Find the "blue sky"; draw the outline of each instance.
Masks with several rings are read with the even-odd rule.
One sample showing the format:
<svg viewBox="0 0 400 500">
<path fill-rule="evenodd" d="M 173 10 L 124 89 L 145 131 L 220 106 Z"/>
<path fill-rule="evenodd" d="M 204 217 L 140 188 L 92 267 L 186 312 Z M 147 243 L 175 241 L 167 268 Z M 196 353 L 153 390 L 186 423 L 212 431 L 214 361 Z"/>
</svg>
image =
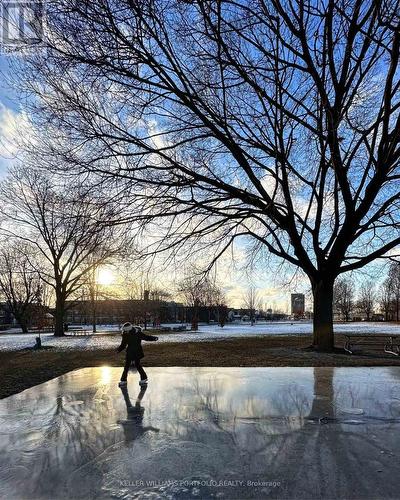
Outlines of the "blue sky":
<svg viewBox="0 0 400 500">
<path fill-rule="evenodd" d="M 7 143 L 8 138 L 7 133 L 12 118 L 18 115 L 21 110 L 16 93 L 8 84 L 7 82 L 9 75 L 9 58 L 5 55 L 0 55 L 0 176 L 4 175 L 8 166 L 12 160 L 12 154 L 9 150 Z"/>
<path fill-rule="evenodd" d="M 9 74 L 9 58 L 5 55 L 0 55 L 0 71 L 2 77 L 0 81 L 0 98 L 2 103 L 8 107 L 17 111 L 18 107 L 16 101 L 16 97 L 14 92 L 8 86 L 6 80 Z"/>
<path fill-rule="evenodd" d="M 5 55 L 0 55 L 0 178 L 6 174 L 7 167 L 12 164 L 12 159 L 13 155 L 7 142 L 9 138 L 8 132 L 12 122 L 23 110 L 16 91 L 7 84 L 8 77 L 10 73 L 9 63 L 10 59 Z M 285 310 L 288 306 L 290 296 L 288 290 L 279 290 L 279 283 L 275 284 L 265 278 L 265 272 L 257 271 L 252 280 L 259 290 L 260 298 L 264 307 L 279 307 Z M 230 299 L 233 305 L 239 307 L 243 301 L 242 296 L 245 289 L 249 286 L 243 272 L 231 270 L 231 263 L 222 263 L 221 261 L 220 266 L 225 270 L 221 273 L 226 277 L 226 292 Z M 229 268 L 231 272 L 227 273 Z"/>
<path fill-rule="evenodd" d="M 0 180 L 6 173 L 7 167 L 12 164 L 13 153 L 10 149 L 12 142 L 11 134 L 12 124 L 23 110 L 16 91 L 7 84 L 8 77 L 10 73 L 9 63 L 10 59 L 5 55 L 0 55 Z M 283 276 L 282 283 L 279 283 L 279 277 L 270 278 L 271 269 L 266 270 L 261 267 L 252 275 L 252 282 L 258 288 L 262 305 L 266 307 L 278 307 L 284 310 L 288 309 L 289 304 L 290 292 L 307 292 L 309 285 L 307 279 L 301 279 L 296 285 L 282 288 L 282 284 L 285 280 Z M 239 270 L 232 270 L 230 262 L 221 262 L 220 267 L 226 282 L 226 292 L 232 305 L 239 307 L 241 305 L 243 293 L 249 285 L 244 273 Z M 371 279 L 371 275 L 380 278 L 379 270 L 381 262 L 372 264 L 358 274 L 362 281 L 366 279 Z M 241 248 L 242 253 L 245 248 Z"/>
</svg>

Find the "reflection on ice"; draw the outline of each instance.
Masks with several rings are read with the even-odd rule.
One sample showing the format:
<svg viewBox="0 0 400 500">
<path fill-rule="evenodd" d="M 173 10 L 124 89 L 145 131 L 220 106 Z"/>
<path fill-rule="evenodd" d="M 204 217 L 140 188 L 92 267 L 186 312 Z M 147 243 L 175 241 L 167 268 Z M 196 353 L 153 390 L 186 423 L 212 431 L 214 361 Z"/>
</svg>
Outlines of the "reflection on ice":
<svg viewBox="0 0 400 500">
<path fill-rule="evenodd" d="M 145 408 L 140 404 L 147 390 L 147 386 L 142 386 L 139 391 L 135 404 L 132 406 L 129 395 L 127 386 L 120 388 L 125 401 L 127 412 L 127 417 L 125 420 L 121 420 L 116 421 L 123 427 L 126 442 L 129 442 L 139 438 L 148 431 L 159 432 L 159 429 L 152 426 L 143 426 L 143 420 Z"/>
<path fill-rule="evenodd" d="M 397 471 L 400 422 L 400 368 L 149 368 L 150 384 L 148 388 L 138 388 L 136 374 L 130 375 L 127 388 L 118 389 L 119 368 L 101 367 L 75 371 L 0 402 L 0 498 L 131 498 L 140 496 L 179 498 L 197 497 L 254 498 L 269 496 L 279 498 L 312 498 L 327 497 L 346 498 L 397 497 L 399 483 Z"/>
</svg>

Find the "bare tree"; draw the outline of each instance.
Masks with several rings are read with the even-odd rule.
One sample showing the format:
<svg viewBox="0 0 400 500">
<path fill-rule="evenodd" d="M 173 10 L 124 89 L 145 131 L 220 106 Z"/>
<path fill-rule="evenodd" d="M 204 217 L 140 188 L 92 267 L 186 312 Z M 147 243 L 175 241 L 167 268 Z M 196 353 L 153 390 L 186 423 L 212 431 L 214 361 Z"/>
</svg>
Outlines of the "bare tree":
<svg viewBox="0 0 400 500">
<path fill-rule="evenodd" d="M 131 301 L 131 305 L 130 310 L 131 320 L 144 323 L 146 328 L 148 316 L 152 316 L 155 324 L 161 314 L 161 302 L 166 301 L 171 298 L 171 293 L 163 287 L 157 274 L 151 263 L 144 263 L 137 259 L 128 252 L 124 259 L 117 267 L 120 278 L 119 283 L 120 292 L 118 297 Z"/>
<path fill-rule="evenodd" d="M 199 316 L 199 308 L 209 306 L 210 302 L 210 298 L 213 292 L 213 285 L 209 278 L 194 268 L 186 271 L 186 275 L 178 285 L 178 292 L 182 297 L 186 306 L 190 308 L 191 312 L 191 316 L 192 330 L 196 331 L 198 330 Z"/>
<path fill-rule="evenodd" d="M 93 333 L 97 332 L 98 301 L 106 299 L 114 298 L 116 294 L 113 289 L 109 290 L 107 286 L 103 286 L 99 282 L 99 270 L 104 260 L 98 258 L 95 251 L 87 260 L 87 264 L 90 268 L 88 272 L 84 275 L 81 287 L 82 302 L 86 298 L 88 299 Z M 108 258 L 108 262 L 112 261 Z"/>
<path fill-rule="evenodd" d="M 354 308 L 354 283 L 350 279 L 342 277 L 336 281 L 334 288 L 334 303 L 337 310 L 342 316 L 346 322 L 350 320 L 351 314 Z"/>
<path fill-rule="evenodd" d="M 42 173 L 27 168 L 14 168 L 1 186 L 3 221 L 2 231 L 34 246 L 47 265 L 41 265 L 37 268 L 42 280 L 54 289 L 55 299 L 55 336 L 64 335 L 64 319 L 67 299 L 74 296 L 91 270 L 120 252 L 120 243 L 115 245 L 115 229 L 108 226 L 113 217 L 112 209 L 97 201 L 90 192 L 80 191 L 79 186 L 75 191 L 69 186 L 57 186 L 55 180 Z"/>
<path fill-rule="evenodd" d="M 35 143 L 35 151 L 50 159 L 56 169 L 60 158 L 69 160 L 70 168 L 100 176 L 104 182 L 117 182 L 125 196 L 129 193 L 132 211 L 142 223 L 158 220 L 167 222 L 164 236 L 154 249 L 179 249 L 188 242 L 214 242 L 214 252 L 208 252 L 212 264 L 239 236 L 254 240 L 256 250 L 265 250 L 302 270 L 311 281 L 314 303 L 314 345 L 321 350 L 331 350 L 334 344 L 332 307 L 334 281 L 340 274 L 357 269 L 394 251 L 400 242 L 399 231 L 400 84 L 399 59 L 400 32 L 399 1 L 381 2 L 366 0 L 313 3 L 307 0 L 235 1 L 184 0 L 117 1 L 57 0 L 48 3 L 47 21 L 49 26 L 44 41 L 47 51 L 33 53 L 23 64 L 24 88 L 38 97 L 32 115 L 36 127 L 49 133 Z"/>
<path fill-rule="evenodd" d="M 100 265 L 97 261 L 86 275 L 87 290 L 88 289 L 91 307 L 92 319 L 92 332 L 96 334 L 97 328 L 97 304 L 99 296 L 99 286 L 97 280 L 97 272 Z"/>
<path fill-rule="evenodd" d="M 366 281 L 361 287 L 360 292 L 360 296 L 358 302 L 358 307 L 360 311 L 364 314 L 367 321 L 370 321 L 373 313 L 376 296 L 373 281 Z"/>
<path fill-rule="evenodd" d="M 245 309 L 249 312 L 251 324 L 253 326 L 255 322 L 255 318 L 256 310 L 260 308 L 261 302 L 257 288 L 253 286 L 250 286 L 243 296 L 243 304 Z"/>
<path fill-rule="evenodd" d="M 131 256 L 127 253 L 124 257 L 123 261 L 117 265 L 118 271 L 120 278 L 121 297 L 134 300 L 143 300 L 146 292 L 147 292 L 149 300 L 157 301 L 169 299 L 171 295 L 169 291 L 162 287 L 155 271 L 152 267 L 150 263 L 143 263 Z"/>
<path fill-rule="evenodd" d="M 40 308 L 41 286 L 41 282 L 40 277 L 37 271 L 32 265 L 35 252 L 31 245 L 25 244 L 21 244 L 11 240 L 0 250 L 0 292 L 4 297 L 10 311 L 22 329 L 23 333 L 27 333 L 29 324 L 34 314 L 34 309 Z"/>
<path fill-rule="evenodd" d="M 391 262 L 388 273 L 388 280 L 389 286 L 391 293 L 392 304 L 392 308 L 394 312 L 396 321 L 399 321 L 400 317 L 400 262 Z"/>
<path fill-rule="evenodd" d="M 381 287 L 379 293 L 379 299 L 380 307 L 384 315 L 385 322 L 389 320 L 392 309 L 393 304 L 392 303 L 392 284 L 390 279 L 386 278 Z"/>
<path fill-rule="evenodd" d="M 215 310 L 218 323 L 222 329 L 225 325 L 228 315 L 228 310 L 226 297 L 222 289 L 215 283 L 211 290 L 209 308 Z"/>
</svg>

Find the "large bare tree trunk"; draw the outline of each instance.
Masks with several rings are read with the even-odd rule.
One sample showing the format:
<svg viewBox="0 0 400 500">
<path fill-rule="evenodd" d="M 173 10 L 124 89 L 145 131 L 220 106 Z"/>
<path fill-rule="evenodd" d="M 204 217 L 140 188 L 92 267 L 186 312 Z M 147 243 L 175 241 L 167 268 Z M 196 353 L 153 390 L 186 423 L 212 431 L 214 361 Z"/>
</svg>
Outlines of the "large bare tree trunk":
<svg viewBox="0 0 400 500">
<path fill-rule="evenodd" d="M 12 309 L 13 315 L 16 321 L 20 327 L 22 331 L 22 333 L 28 333 L 28 326 L 26 318 L 26 317 L 27 316 L 20 312 L 18 312 L 16 307 L 13 307 Z"/>
<path fill-rule="evenodd" d="M 92 314 L 92 332 L 95 333 L 97 332 L 97 318 L 96 311 L 97 310 L 93 309 Z"/>
<path fill-rule="evenodd" d="M 56 302 L 55 314 L 54 335 L 57 336 L 64 336 L 64 318 L 65 300 L 61 297 L 57 297 Z"/>
<path fill-rule="evenodd" d="M 92 294 L 91 295 L 91 303 L 92 323 L 92 332 L 95 333 L 97 332 L 97 306 L 95 293 L 94 293 Z"/>
<path fill-rule="evenodd" d="M 27 322 L 25 321 L 20 321 L 20 323 L 21 329 L 23 333 L 28 333 L 28 329 Z"/>
<path fill-rule="evenodd" d="M 329 279 L 322 279 L 313 284 L 314 308 L 313 331 L 313 346 L 319 351 L 329 352 L 333 350 L 334 346 L 333 321 L 333 280 Z"/>
</svg>

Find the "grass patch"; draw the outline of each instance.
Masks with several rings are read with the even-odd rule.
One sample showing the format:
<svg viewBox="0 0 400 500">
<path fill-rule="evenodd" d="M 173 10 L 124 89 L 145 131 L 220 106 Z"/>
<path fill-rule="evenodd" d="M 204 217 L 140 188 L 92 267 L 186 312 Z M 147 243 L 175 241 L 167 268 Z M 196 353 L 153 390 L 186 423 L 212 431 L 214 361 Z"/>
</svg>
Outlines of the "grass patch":
<svg viewBox="0 0 400 500">
<path fill-rule="evenodd" d="M 143 362 L 144 366 L 241 366 L 245 367 L 304 366 L 400 366 L 400 358 L 381 353 L 358 355 L 345 354 L 341 348 L 343 341 L 342 335 L 336 335 L 337 348 L 334 353 L 317 353 L 306 348 L 311 345 L 311 336 L 274 336 L 252 337 L 203 342 L 191 342 L 151 343 L 144 345 L 145 357 Z M 0 375 L 2 382 L 0 389 L 0 398 L 6 397 L 75 369 L 86 367 L 107 365 L 123 367 L 124 353 L 118 354 L 113 350 L 81 350 L 59 351 L 53 349 L 0 352 Z"/>
</svg>

